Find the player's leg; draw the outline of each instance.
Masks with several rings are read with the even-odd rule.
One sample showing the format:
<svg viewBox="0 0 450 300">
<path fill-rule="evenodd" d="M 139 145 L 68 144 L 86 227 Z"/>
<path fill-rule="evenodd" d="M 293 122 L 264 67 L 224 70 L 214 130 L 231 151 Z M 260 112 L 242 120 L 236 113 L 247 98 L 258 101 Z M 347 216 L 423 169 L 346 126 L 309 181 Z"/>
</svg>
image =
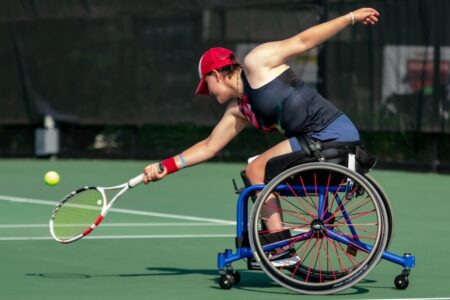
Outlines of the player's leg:
<svg viewBox="0 0 450 300">
<path fill-rule="evenodd" d="M 292 137 L 283 141 L 262 153 L 262 154 L 251 159 L 245 171 L 246 176 L 250 181 L 251 184 L 260 184 L 264 183 L 265 168 L 267 163 L 271 158 L 296 151 L 300 151 L 302 149 L 296 137 Z"/>
<path fill-rule="evenodd" d="M 256 184 L 263 184 L 264 180 L 265 168 L 268 160 L 274 157 L 292 152 L 292 146 L 293 141 L 289 140 L 285 140 L 269 149 L 260 155 L 250 163 L 247 167 L 245 171 L 247 177 L 253 185 Z M 270 199 L 267 200 L 265 208 L 263 212 L 266 226 L 269 231 L 274 232 L 281 230 L 283 230 L 282 218 L 282 214 L 280 214 L 280 204 L 278 198 L 275 197 L 275 195 L 271 195 Z"/>
</svg>

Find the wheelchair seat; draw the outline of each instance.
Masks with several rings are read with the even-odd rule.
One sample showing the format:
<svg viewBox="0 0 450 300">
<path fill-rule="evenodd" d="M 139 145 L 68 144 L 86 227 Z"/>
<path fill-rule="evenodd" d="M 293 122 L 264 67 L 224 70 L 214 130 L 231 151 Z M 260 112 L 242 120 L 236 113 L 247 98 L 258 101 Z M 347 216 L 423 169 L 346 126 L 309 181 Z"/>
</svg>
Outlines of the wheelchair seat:
<svg viewBox="0 0 450 300">
<path fill-rule="evenodd" d="M 362 174 L 368 173 L 371 168 L 376 164 L 375 158 L 367 152 L 363 145 L 359 142 L 328 142 L 322 143 L 307 137 L 306 142 L 302 142 L 303 149 L 302 150 L 274 157 L 267 162 L 265 170 L 265 184 L 269 182 L 276 176 L 282 172 L 294 166 L 314 162 L 325 162 L 337 164 L 348 167 L 351 155 L 355 157 L 355 172 Z M 316 174 L 316 182 L 323 182 L 327 178 L 326 174 Z M 312 176 L 305 176 L 304 181 L 313 182 Z M 333 183 L 338 183 L 342 178 L 333 178 Z"/>
</svg>

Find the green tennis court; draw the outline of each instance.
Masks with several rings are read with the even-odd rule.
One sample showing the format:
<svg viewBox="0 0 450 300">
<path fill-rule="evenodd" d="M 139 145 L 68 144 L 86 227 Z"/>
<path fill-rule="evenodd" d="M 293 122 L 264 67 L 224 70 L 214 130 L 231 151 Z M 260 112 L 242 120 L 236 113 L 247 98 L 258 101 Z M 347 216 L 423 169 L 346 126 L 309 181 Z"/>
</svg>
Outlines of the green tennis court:
<svg viewBox="0 0 450 300">
<path fill-rule="evenodd" d="M 84 185 L 116 185 L 139 173 L 146 162 L 126 161 L 65 160 L 61 161 L 29 160 L 0 160 L 1 171 L 0 210 L 0 236 L 2 262 L 0 299 L 235 299 L 280 299 L 296 297 L 309 300 L 312 296 L 296 295 L 276 284 L 260 271 L 246 271 L 244 262 L 235 263 L 234 268 L 241 270 L 242 282 L 229 291 L 220 289 L 217 282 L 216 254 L 234 246 L 234 215 L 236 198 L 230 179 L 237 178 L 243 165 L 211 163 L 183 171 L 162 182 L 136 188 L 119 200 L 102 225 L 87 238 L 69 245 L 61 245 L 51 240 L 47 225 L 53 205 L 70 191 Z M 410 285 L 407 290 L 395 290 L 392 279 L 402 270 L 399 266 L 383 261 L 362 282 L 332 298 L 357 299 L 450 298 L 448 284 L 450 277 L 448 273 L 450 249 L 448 218 L 450 207 L 448 196 L 450 176 L 386 171 L 375 171 L 371 174 L 380 182 L 391 199 L 395 216 L 395 228 L 390 250 L 397 253 L 410 252 L 416 256 L 417 264 L 410 277 Z M 51 169 L 58 171 L 63 179 L 56 187 L 45 186 L 42 174 Z"/>
</svg>

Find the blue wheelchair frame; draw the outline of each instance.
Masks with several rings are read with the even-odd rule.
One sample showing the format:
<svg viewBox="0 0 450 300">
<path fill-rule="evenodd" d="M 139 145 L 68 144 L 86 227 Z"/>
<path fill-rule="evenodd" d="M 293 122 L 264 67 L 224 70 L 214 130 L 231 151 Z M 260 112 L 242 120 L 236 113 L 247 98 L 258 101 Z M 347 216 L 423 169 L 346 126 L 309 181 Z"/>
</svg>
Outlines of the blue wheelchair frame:
<svg viewBox="0 0 450 300">
<path fill-rule="evenodd" d="M 249 200 L 254 192 L 262 191 L 266 185 L 252 185 L 236 191 L 239 195 L 237 203 L 236 216 L 236 248 L 234 254 L 231 249 L 227 249 L 222 253 L 218 253 L 217 266 L 220 275 L 229 274 L 232 269 L 231 264 L 236 261 L 253 257 L 253 252 L 248 243 L 248 226 Z M 357 234 L 352 227 L 352 223 L 346 212 L 341 207 L 341 212 L 353 235 L 354 239 L 340 235 L 334 233 L 332 229 L 327 228 L 326 233 L 328 237 L 344 244 L 356 246 L 360 250 L 368 252 L 371 251 L 372 247 L 362 242 L 357 238 Z M 415 257 L 408 253 L 402 255 L 398 255 L 388 251 L 384 251 L 381 258 L 399 265 L 403 267 L 403 271 L 399 276 L 408 276 L 410 271 L 415 265 Z M 281 194 L 286 193 L 293 190 L 300 195 L 304 194 L 303 187 L 297 186 L 289 186 L 281 184 L 274 189 Z M 319 195 L 318 210 L 322 213 L 319 215 L 323 216 L 326 205 L 326 199 L 324 199 L 325 187 L 316 187 L 319 191 Z M 269 251 L 273 249 L 287 245 L 285 240 L 280 242 L 271 244 L 263 247 L 263 251 Z M 308 234 L 302 233 L 292 237 L 298 239 L 298 241 L 308 239 L 311 235 L 311 230 Z M 329 187 L 327 191 L 331 191 L 333 187 Z M 339 204 L 340 199 L 336 199 Z M 306 188 L 311 190 L 311 187 Z M 338 188 L 334 187 L 335 191 Z"/>
</svg>

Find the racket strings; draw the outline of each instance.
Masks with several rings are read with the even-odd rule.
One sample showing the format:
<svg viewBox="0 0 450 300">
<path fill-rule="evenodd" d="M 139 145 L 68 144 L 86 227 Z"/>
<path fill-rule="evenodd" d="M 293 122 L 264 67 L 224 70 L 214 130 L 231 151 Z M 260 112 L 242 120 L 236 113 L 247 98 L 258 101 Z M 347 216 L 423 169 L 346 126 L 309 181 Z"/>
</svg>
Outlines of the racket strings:
<svg viewBox="0 0 450 300">
<path fill-rule="evenodd" d="M 93 225 L 101 213 L 104 199 L 102 194 L 98 189 L 89 188 L 91 189 L 86 189 L 69 196 L 62 204 L 56 208 L 53 214 L 53 232 L 56 238 L 63 241 L 72 239 L 80 235 Z"/>
</svg>

